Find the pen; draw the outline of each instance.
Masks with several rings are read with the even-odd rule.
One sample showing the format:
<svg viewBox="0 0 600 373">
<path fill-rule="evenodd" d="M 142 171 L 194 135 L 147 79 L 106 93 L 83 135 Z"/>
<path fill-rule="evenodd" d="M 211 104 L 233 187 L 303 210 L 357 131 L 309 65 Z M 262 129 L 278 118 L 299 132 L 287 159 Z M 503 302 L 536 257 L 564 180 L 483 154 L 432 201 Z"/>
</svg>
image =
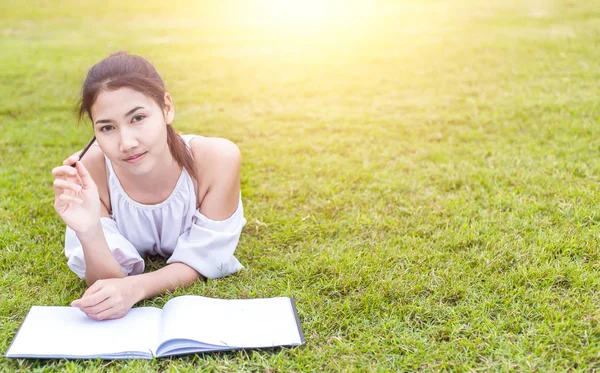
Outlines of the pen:
<svg viewBox="0 0 600 373">
<path fill-rule="evenodd" d="M 92 145 L 96 139 L 95 136 L 94 136 L 89 143 L 88 143 L 79 156 L 79 162 L 82 158 Z M 70 166 L 75 167 L 76 163 L 74 163 Z"/>
</svg>

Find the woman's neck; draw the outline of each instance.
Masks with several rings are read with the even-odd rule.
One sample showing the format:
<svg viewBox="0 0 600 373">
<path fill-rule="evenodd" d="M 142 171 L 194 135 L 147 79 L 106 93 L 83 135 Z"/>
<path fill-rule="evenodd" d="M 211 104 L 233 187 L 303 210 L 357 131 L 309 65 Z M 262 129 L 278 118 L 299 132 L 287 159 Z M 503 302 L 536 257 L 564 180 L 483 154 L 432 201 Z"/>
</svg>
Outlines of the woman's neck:
<svg viewBox="0 0 600 373">
<path fill-rule="evenodd" d="M 158 157 L 162 161 L 156 164 L 154 168 L 146 174 L 138 175 L 132 173 L 125 169 L 115 169 L 118 179 L 128 196 L 137 202 L 144 204 L 157 204 L 167 199 L 173 191 L 180 177 L 183 168 L 177 163 L 168 150 L 164 157 Z"/>
</svg>

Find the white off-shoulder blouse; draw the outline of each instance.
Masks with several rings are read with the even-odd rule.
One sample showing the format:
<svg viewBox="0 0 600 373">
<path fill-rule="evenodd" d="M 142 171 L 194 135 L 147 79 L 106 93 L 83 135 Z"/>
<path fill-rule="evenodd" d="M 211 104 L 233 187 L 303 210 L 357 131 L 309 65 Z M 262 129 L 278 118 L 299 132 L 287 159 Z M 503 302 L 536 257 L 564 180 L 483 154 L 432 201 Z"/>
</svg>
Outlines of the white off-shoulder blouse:
<svg viewBox="0 0 600 373">
<path fill-rule="evenodd" d="M 246 223 L 244 216 L 241 195 L 236 211 L 227 220 L 213 221 L 196 210 L 196 195 L 191 177 L 184 167 L 172 194 L 163 202 L 153 205 L 141 204 L 131 199 L 122 187 L 109 160 L 105 156 L 112 213 L 110 218 L 104 217 L 100 220 L 109 249 L 126 274 L 131 275 L 143 273 L 145 267 L 143 257 L 147 255 L 159 255 L 168 259 L 167 263 L 181 262 L 191 267 L 207 278 L 218 278 L 234 273 L 243 268 L 239 261 L 233 255 L 237 246 L 242 229 Z M 68 259 L 67 265 L 81 278 L 85 278 L 86 265 L 82 247 L 74 231 L 67 226 L 65 240 L 65 253 Z M 188 147 L 194 135 L 181 136 Z"/>
</svg>

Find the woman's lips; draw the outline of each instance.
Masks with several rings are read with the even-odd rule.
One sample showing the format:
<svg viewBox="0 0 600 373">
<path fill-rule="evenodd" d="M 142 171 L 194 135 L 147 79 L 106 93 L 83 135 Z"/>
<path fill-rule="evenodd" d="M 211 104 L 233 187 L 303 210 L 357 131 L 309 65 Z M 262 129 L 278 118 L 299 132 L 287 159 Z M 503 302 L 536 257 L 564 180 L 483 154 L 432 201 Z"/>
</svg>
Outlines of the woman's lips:
<svg viewBox="0 0 600 373">
<path fill-rule="evenodd" d="M 145 152 L 132 157 L 125 159 L 126 162 L 132 164 L 140 162 L 144 157 L 147 153 L 148 152 Z"/>
</svg>

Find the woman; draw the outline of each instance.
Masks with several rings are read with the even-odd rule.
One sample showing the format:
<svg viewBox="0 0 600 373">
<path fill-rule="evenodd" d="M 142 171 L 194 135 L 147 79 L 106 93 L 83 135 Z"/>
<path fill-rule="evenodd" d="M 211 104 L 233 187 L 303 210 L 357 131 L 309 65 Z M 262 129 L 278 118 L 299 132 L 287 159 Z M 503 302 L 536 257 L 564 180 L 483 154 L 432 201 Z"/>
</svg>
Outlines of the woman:
<svg viewBox="0 0 600 373">
<path fill-rule="evenodd" d="M 162 80 L 152 65 L 141 57 L 119 52 L 103 60 L 91 68 L 83 85 L 78 118 L 88 115 L 92 123 L 97 142 L 79 162 L 77 154 L 66 159 L 62 165 L 53 169 L 56 212 L 67 225 L 65 249 L 69 267 L 80 277 L 85 279 L 89 287 L 82 297 L 71 304 L 98 320 L 121 318 L 138 301 L 191 284 L 202 277 L 215 278 L 231 274 L 243 268 L 233 255 L 245 222 L 240 189 L 240 153 L 236 145 L 225 139 L 177 135 L 172 126 L 175 113 L 173 101 Z M 157 255 L 168 258 L 166 267 L 144 274 L 143 255 Z"/>
</svg>

